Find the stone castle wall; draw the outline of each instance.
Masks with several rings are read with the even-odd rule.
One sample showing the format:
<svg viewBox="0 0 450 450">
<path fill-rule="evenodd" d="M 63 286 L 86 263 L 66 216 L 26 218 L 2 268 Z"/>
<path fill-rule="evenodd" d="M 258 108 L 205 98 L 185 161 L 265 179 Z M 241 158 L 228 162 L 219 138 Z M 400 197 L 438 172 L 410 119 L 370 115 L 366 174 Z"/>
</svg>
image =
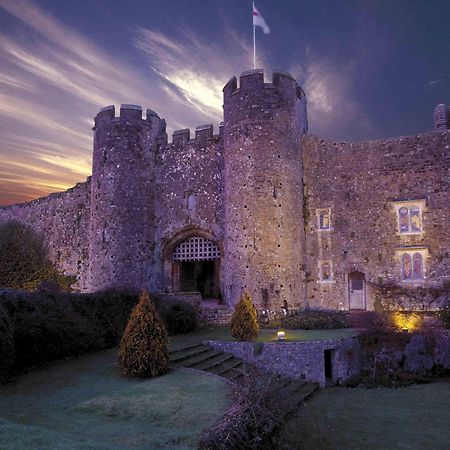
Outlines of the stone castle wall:
<svg viewBox="0 0 450 450">
<path fill-rule="evenodd" d="M 143 119 L 141 107 L 123 104 L 117 118 L 113 106 L 102 108 L 95 120 L 93 177 L 69 190 L 27 203 L 0 208 L 0 222 L 12 219 L 23 221 L 43 235 L 50 249 L 50 257 L 64 273 L 77 275 L 81 291 L 93 291 L 114 286 L 147 288 L 153 291 L 174 292 L 177 267 L 171 258 L 176 245 L 193 236 L 199 236 L 217 243 L 222 258 L 215 261 L 214 272 L 220 273 L 221 293 L 231 307 L 245 289 L 249 290 L 258 308 L 278 310 L 282 307 L 312 306 L 349 309 L 349 274 L 357 272 L 365 278 L 366 308 L 373 308 L 372 285 L 400 281 L 400 258 L 403 250 L 417 248 L 424 257 L 425 277 L 417 285 L 436 285 L 448 280 L 450 272 L 450 220 L 449 129 L 421 135 L 355 144 L 334 144 L 307 134 L 306 97 L 291 75 L 275 71 L 271 83 L 265 83 L 262 70 L 242 73 L 239 83 L 234 76 L 224 88 L 224 123 L 214 135 L 212 125 L 198 126 L 192 139 L 188 129 L 174 132 L 172 142 L 168 143 L 164 120 L 149 109 Z M 406 201 L 418 201 L 422 208 L 423 232 L 411 235 L 399 233 L 396 205 Z M 435 115 L 439 127 L 448 127 L 448 108 L 442 104 Z M 329 227 L 319 231 L 319 216 L 322 210 L 329 213 Z M 324 264 L 328 264 L 329 278 L 323 280 Z"/>
<path fill-rule="evenodd" d="M 74 187 L 64 192 L 57 193 L 22 204 L 0 207 L 0 224 L 12 220 L 16 220 L 28 225 L 43 237 L 48 247 L 50 259 L 67 275 L 76 275 L 78 280 L 78 288 L 85 290 L 86 275 L 88 270 L 90 211 L 90 203 L 91 181 L 90 176 L 85 183 L 79 183 Z"/>
<path fill-rule="evenodd" d="M 91 221 L 89 254 L 90 266 L 87 283 L 90 291 L 100 290 L 110 287 L 117 287 L 138 289 L 147 288 L 151 279 L 154 262 L 155 206 L 155 141 L 165 130 L 165 124 L 153 111 L 147 110 L 146 118 L 142 119 L 142 110 L 140 106 L 132 105 L 121 105 L 120 115 L 116 118 L 114 106 L 103 108 L 95 118 L 95 124 L 91 205 Z"/>
<path fill-rule="evenodd" d="M 302 151 L 299 138 L 307 130 L 306 111 L 306 100 L 302 90 L 290 75 L 274 71 L 272 83 L 265 83 L 263 71 L 254 70 L 241 75 L 239 86 L 235 77 L 228 82 L 224 89 L 224 170 L 225 234 L 224 283 L 224 294 L 229 304 L 234 305 L 238 300 L 243 290 L 248 290 L 258 308 L 265 309 L 279 308 L 286 304 L 291 306 L 304 296 L 303 265 L 303 225 L 301 219 L 301 212 L 303 208 L 302 181 Z"/>
<path fill-rule="evenodd" d="M 449 279 L 450 269 L 450 132 L 446 131 L 358 144 L 334 144 L 312 136 L 305 136 L 303 141 L 305 196 L 307 200 L 306 216 L 306 261 L 308 280 L 307 300 L 311 306 L 329 307 L 348 309 L 348 273 L 357 271 L 365 274 L 366 281 L 379 284 L 388 282 L 401 283 L 399 254 L 406 248 L 424 248 L 427 256 L 425 262 L 425 279 L 421 285 L 437 285 Z M 424 200 L 423 221 L 423 233 L 412 235 L 400 235 L 394 203 L 408 200 Z M 329 208 L 331 212 L 331 226 L 329 231 L 319 229 L 318 211 Z M 320 261 L 330 261 L 332 265 L 332 279 L 328 282 L 320 282 Z M 367 309 L 373 308 L 370 292 L 371 287 L 367 284 Z"/>
<path fill-rule="evenodd" d="M 321 387 L 325 387 L 327 383 L 325 371 L 325 363 L 324 352 L 327 350 L 331 352 L 331 381 L 334 385 L 344 383 L 359 376 L 361 372 L 360 353 L 360 344 L 354 336 L 346 338 L 315 341 L 283 342 L 269 342 L 256 344 L 251 342 L 208 341 L 204 343 L 217 350 L 229 353 L 264 370 L 291 378 L 303 380 L 307 382 L 318 382 Z"/>
<path fill-rule="evenodd" d="M 156 179 L 155 211 L 156 217 L 155 242 L 155 257 L 156 263 L 153 269 L 155 290 L 170 291 L 171 259 L 174 248 L 188 236 L 195 234 L 212 240 L 222 247 L 223 237 L 223 149 L 222 128 L 218 134 L 213 134 L 213 125 L 198 126 L 191 140 L 189 129 L 174 131 L 172 143 L 167 143 L 167 138 L 160 143 L 156 158 Z"/>
</svg>

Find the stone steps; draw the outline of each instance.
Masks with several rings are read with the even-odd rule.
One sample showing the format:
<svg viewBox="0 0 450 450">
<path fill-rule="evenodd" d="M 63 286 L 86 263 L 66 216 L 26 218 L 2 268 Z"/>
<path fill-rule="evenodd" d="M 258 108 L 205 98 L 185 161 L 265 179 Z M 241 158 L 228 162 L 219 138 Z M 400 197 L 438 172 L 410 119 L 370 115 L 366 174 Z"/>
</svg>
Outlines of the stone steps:
<svg viewBox="0 0 450 450">
<path fill-rule="evenodd" d="M 221 351 L 217 351 L 203 344 L 196 344 L 172 350 L 169 354 L 170 363 L 172 367 L 187 367 L 218 375 L 226 379 L 230 382 L 236 384 L 244 383 L 247 377 L 244 376 L 244 369 L 251 372 L 254 368 L 251 364 L 245 363 L 242 359 L 238 358 L 231 354 Z M 272 407 L 274 411 L 277 411 L 285 417 L 315 392 L 319 388 L 319 383 L 306 383 L 301 380 L 294 380 L 284 376 L 274 376 L 270 383 L 270 391 L 268 397 L 268 404 Z M 255 378 L 256 384 L 259 380 Z M 263 388 L 265 381 L 262 381 Z"/>
</svg>

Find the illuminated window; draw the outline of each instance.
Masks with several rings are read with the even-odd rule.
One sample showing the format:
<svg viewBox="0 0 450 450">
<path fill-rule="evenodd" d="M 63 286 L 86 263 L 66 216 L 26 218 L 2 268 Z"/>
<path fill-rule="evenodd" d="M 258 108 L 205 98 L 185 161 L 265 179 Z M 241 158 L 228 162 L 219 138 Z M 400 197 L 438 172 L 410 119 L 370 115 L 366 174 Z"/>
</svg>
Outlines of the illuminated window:
<svg viewBox="0 0 450 450">
<path fill-rule="evenodd" d="M 420 281 L 425 279 L 425 265 L 424 263 L 429 251 L 425 248 L 413 248 L 407 249 L 403 248 L 397 250 L 399 256 L 400 264 L 400 277 L 402 281 L 407 282 L 415 282 Z"/>
<path fill-rule="evenodd" d="M 320 282 L 326 283 L 331 282 L 333 281 L 332 265 L 331 261 L 321 261 L 319 264 L 319 272 Z"/>
<path fill-rule="evenodd" d="M 400 234 L 419 234 L 423 232 L 422 213 L 425 206 L 425 200 L 420 200 L 416 201 L 409 201 L 393 202 L 396 213 L 398 225 L 398 230 Z"/>
<path fill-rule="evenodd" d="M 331 216 L 330 218 L 331 213 L 330 209 L 321 209 L 316 211 L 318 219 L 318 229 L 321 231 L 326 231 L 331 229 Z"/>
</svg>

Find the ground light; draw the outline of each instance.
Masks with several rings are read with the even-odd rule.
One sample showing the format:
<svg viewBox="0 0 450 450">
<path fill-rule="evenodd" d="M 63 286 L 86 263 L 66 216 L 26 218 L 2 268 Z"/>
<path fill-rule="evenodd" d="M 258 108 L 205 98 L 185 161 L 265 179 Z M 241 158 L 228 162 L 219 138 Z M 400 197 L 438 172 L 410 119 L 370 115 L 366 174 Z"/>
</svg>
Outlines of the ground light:
<svg viewBox="0 0 450 450">
<path fill-rule="evenodd" d="M 285 332 L 281 330 L 280 329 L 277 333 L 277 337 L 278 341 L 284 341 L 285 339 Z"/>
<path fill-rule="evenodd" d="M 411 332 L 419 328 L 421 324 L 421 320 L 420 316 L 414 313 L 401 312 L 399 311 L 395 313 L 394 318 L 395 324 L 399 330 L 406 332 Z"/>
</svg>

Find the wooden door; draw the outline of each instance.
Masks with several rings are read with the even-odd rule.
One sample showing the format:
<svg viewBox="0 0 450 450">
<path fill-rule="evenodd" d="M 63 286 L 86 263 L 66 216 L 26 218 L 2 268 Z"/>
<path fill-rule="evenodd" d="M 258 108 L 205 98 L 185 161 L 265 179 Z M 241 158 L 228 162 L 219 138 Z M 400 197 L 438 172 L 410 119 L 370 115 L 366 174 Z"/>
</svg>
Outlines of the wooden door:
<svg viewBox="0 0 450 450">
<path fill-rule="evenodd" d="M 348 278 L 349 286 L 349 310 L 366 310 L 365 287 L 365 274 L 358 272 L 354 272 L 349 274 Z"/>
</svg>

